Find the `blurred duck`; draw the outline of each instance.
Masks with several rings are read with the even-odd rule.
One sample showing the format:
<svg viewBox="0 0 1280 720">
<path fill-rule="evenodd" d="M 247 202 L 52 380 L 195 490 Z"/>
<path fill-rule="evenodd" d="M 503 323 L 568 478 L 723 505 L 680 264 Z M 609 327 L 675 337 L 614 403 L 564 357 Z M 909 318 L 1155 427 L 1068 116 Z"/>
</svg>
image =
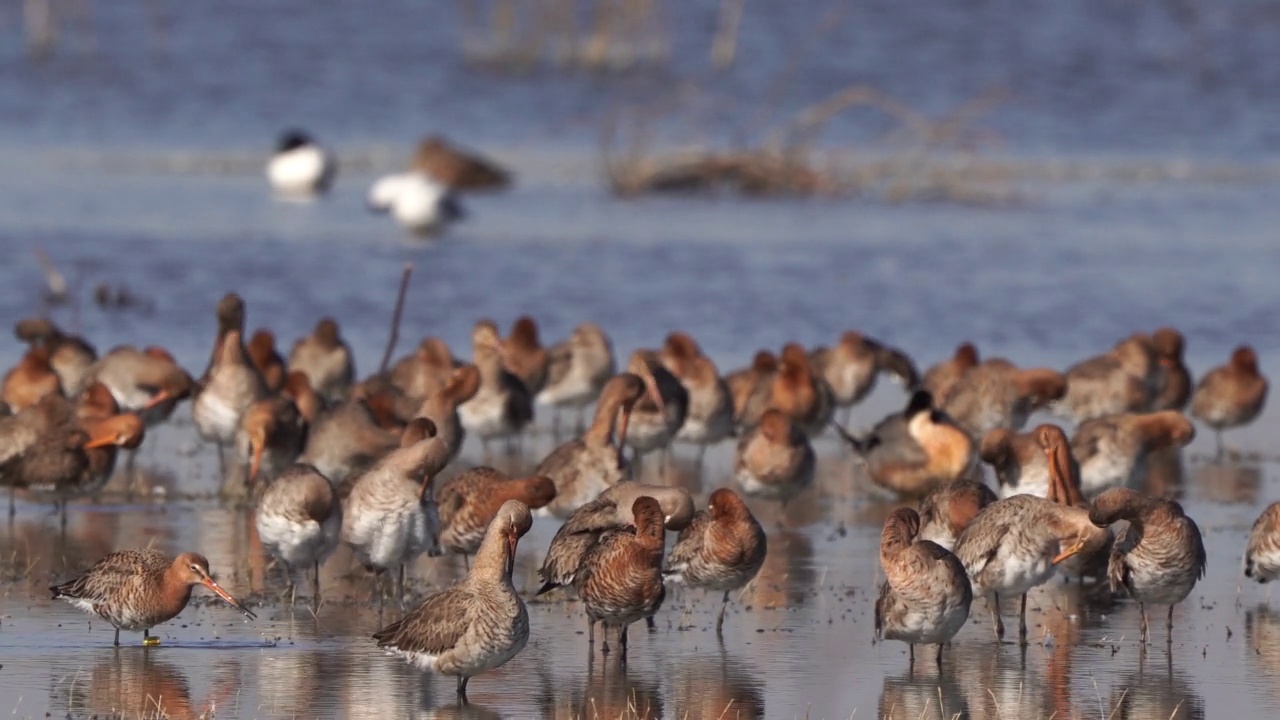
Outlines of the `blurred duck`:
<svg viewBox="0 0 1280 720">
<path fill-rule="evenodd" d="M 1079 468 L 1072 455 L 1066 435 L 1058 426 L 1046 424 L 1038 427 L 1034 432 L 1038 447 L 1046 459 L 1049 478 L 1047 499 L 1064 506 L 1091 509 L 1082 491 Z M 1107 527 L 1107 536 L 1101 540 L 1092 541 L 1078 553 L 1058 564 L 1058 572 L 1066 579 L 1078 579 L 1082 582 L 1086 576 L 1098 579 L 1106 577 L 1108 560 L 1113 547 L 1114 534 Z"/>
<path fill-rule="evenodd" d="M 807 435 L 797 427 L 785 413 L 776 409 L 769 409 L 762 415 L 758 424 L 746 432 L 738 443 L 734 467 L 734 479 L 746 495 L 780 500 L 784 505 L 812 483 L 815 475 L 816 457 Z"/>
<path fill-rule="evenodd" d="M 1017 433 L 1004 429 L 992 430 L 983 437 L 979 454 L 996 474 L 997 490 L 999 497 L 1010 497 L 1018 495 L 1050 496 L 1050 457 L 1044 449 L 1048 436 L 1061 436 L 1062 442 L 1066 442 L 1066 435 L 1058 425 L 1044 424 L 1029 432 Z M 1065 457 L 1070 475 L 1079 479 L 1080 470 L 1074 456 L 1068 452 Z"/>
<path fill-rule="evenodd" d="M 689 395 L 678 379 L 662 365 L 656 353 L 646 350 L 637 350 L 632 354 L 627 368 L 628 372 L 640 378 L 648 388 L 648 392 L 633 405 L 628 424 L 620 434 L 626 444 L 632 448 L 637 459 L 644 454 L 656 450 L 666 450 L 685 422 L 689 406 Z"/>
<path fill-rule="evenodd" d="M 440 233 L 450 224 L 464 217 L 464 211 L 448 187 L 419 172 L 408 172 L 386 176 L 378 180 L 370 189 L 367 200 L 369 208 L 376 212 L 388 212 L 400 225 L 416 235 L 429 236 Z"/>
<path fill-rule="evenodd" d="M 246 349 L 250 360 L 261 376 L 268 392 L 275 393 L 280 391 L 283 386 L 286 373 L 286 366 L 283 358 L 276 349 L 274 335 L 267 329 L 258 329 L 252 335 Z"/>
<path fill-rule="evenodd" d="M 296 599 L 295 572 L 313 570 L 312 603 L 318 605 L 320 597 L 319 566 L 337 547 L 342 526 L 342 510 L 334 488 L 324 476 L 311 465 L 293 464 L 272 479 L 259 481 L 259 497 L 255 514 L 255 524 L 264 549 L 282 564 L 287 578 L 291 605 Z"/>
<path fill-rule="evenodd" d="M 318 322 L 312 333 L 298 340 L 291 349 L 288 360 L 288 370 L 301 372 L 306 376 L 312 388 L 328 402 L 338 402 L 346 397 L 354 378 L 353 356 L 349 347 L 342 338 L 338 324 L 333 318 L 325 317 Z"/>
<path fill-rule="evenodd" d="M 349 400 L 322 414 L 308 429 L 306 445 L 298 461 L 314 466 L 337 487 L 341 487 L 355 473 L 360 472 L 389 451 L 399 446 L 400 435 L 379 425 L 370 409 L 370 402 L 377 404 L 380 396 L 376 394 L 366 398 Z"/>
<path fill-rule="evenodd" d="M 88 440 L 78 447 L 62 447 L 63 458 L 56 465 L 68 469 L 67 473 L 41 472 L 27 476 L 25 486 L 34 493 L 50 497 L 58 506 L 61 523 L 65 527 L 67 516 L 67 503 L 70 499 L 98 493 L 113 475 L 118 448 L 136 449 L 144 438 L 144 424 L 135 414 L 119 413 L 100 417 L 82 419 L 79 424 Z M 50 454 L 44 454 L 44 462 L 51 462 Z M 56 432 L 55 437 L 68 437 L 60 432 Z"/>
<path fill-rule="evenodd" d="M 1165 327 L 1157 330 L 1151 335 L 1157 362 L 1156 373 L 1157 378 L 1155 395 L 1149 409 L 1153 411 L 1170 410 L 1183 410 L 1190 398 L 1192 387 L 1191 376 L 1184 362 L 1184 339 L 1182 334 L 1174 328 Z"/>
<path fill-rule="evenodd" d="M 779 370 L 771 381 L 768 407 L 779 409 L 785 413 L 811 438 L 822 433 L 830 422 L 834 412 L 835 402 L 830 386 L 816 373 L 810 363 L 808 355 L 800 345 L 792 343 L 784 347 L 781 354 Z M 759 420 L 759 416 L 752 417 L 748 414 L 746 426 L 754 426 Z"/>
<path fill-rule="evenodd" d="M 465 431 L 461 423 L 458 407 L 474 398 L 480 387 L 480 373 L 475 365 L 464 365 L 456 370 L 444 386 L 426 398 L 417 412 L 417 416 L 431 419 L 437 430 L 437 436 L 441 438 L 450 449 L 450 461 L 457 458 L 465 439 Z"/>
<path fill-rule="evenodd" d="M 657 501 L 663 515 L 663 523 L 668 530 L 683 531 L 695 516 L 695 506 L 689 493 L 682 488 L 660 485 L 652 485 L 629 481 L 620 483 L 605 490 L 596 498 L 576 509 L 564 522 L 552 540 L 539 573 L 543 584 L 537 594 L 541 595 L 561 586 L 571 586 L 587 552 L 605 532 L 633 527 L 635 523 L 633 512 L 634 501 L 641 497 L 651 497 Z"/>
<path fill-rule="evenodd" d="M 1148 407 L 1154 395 L 1156 378 L 1156 356 L 1150 337 L 1140 334 L 1136 334 L 1121 341 L 1105 354 L 1085 360 L 1068 369 L 1066 393 L 1051 406 L 1054 413 L 1078 423 L 1108 415 L 1126 412 L 1142 412 Z"/>
<path fill-rule="evenodd" d="M 632 623 L 651 616 L 659 609 L 666 595 L 662 576 L 665 533 L 663 513 L 658 501 L 651 497 L 641 495 L 632 505 L 634 529 L 618 529 L 605 532 L 585 554 L 574 578 L 574 586 L 583 602 L 590 623 L 602 622 L 606 636 L 601 650 L 607 655 L 610 651 L 608 637 L 610 628 L 618 628 L 621 653 L 625 657 L 627 646 L 627 627 Z"/>
<path fill-rule="evenodd" d="M 235 441 L 241 415 L 248 407 L 268 394 L 261 376 L 250 360 L 242 341 L 244 321 L 244 303 L 238 295 L 229 292 L 219 303 L 217 309 L 218 331 L 209 366 L 201 380 L 192 408 L 194 422 L 201 437 L 217 444 L 221 464 L 223 447 Z"/>
<path fill-rule="evenodd" d="M 152 346 L 141 350 L 131 346 L 121 346 L 111 350 L 94 363 L 85 375 L 87 381 L 103 383 L 122 411 L 138 413 L 148 426 L 156 425 L 168 419 L 179 402 L 188 398 L 197 387 L 195 380 L 180 366 L 166 349 Z"/>
<path fill-rule="evenodd" d="M 918 513 L 919 529 L 918 536 L 920 540 L 928 540 L 949 551 L 953 549 L 957 539 L 963 531 L 984 508 L 997 500 L 995 493 L 983 483 L 964 479 L 958 479 L 933 491 L 921 501 Z"/>
<path fill-rule="evenodd" d="M 914 666 L 914 647 L 916 643 L 937 645 L 935 662 L 941 668 L 943 646 L 951 641 L 968 619 L 973 593 L 964 566 L 950 551 L 920 536 L 921 518 L 911 508 L 900 508 L 890 515 L 884 525 L 880 547 L 880 559 L 886 578 L 875 606 L 875 633 L 878 638 L 904 641 L 909 644 L 910 665 Z"/>
<path fill-rule="evenodd" d="M 428 136 L 422 140 L 416 149 L 412 163 L 413 170 L 425 174 L 443 185 L 462 191 L 496 190 L 508 187 L 511 181 L 509 171 L 484 158 L 453 145 L 440 136 Z"/>
<path fill-rule="evenodd" d="M 707 511 L 697 513 L 690 524 L 681 532 L 668 557 L 664 577 L 670 582 L 724 593 L 716 624 L 717 635 L 721 634 L 730 592 L 743 588 L 754 579 L 764 562 L 767 551 L 767 539 L 763 529 L 739 496 L 729 488 L 719 488 L 710 495 Z"/>
<path fill-rule="evenodd" d="M 460 365 L 445 342 L 437 337 L 428 337 L 421 342 L 415 352 L 397 361 L 390 373 L 390 383 L 410 398 L 420 402 L 436 392 L 446 384 Z"/>
<path fill-rule="evenodd" d="M 1149 635 L 1146 605 L 1168 605 L 1166 645 L 1172 643 L 1173 607 L 1185 599 L 1206 570 L 1206 553 L 1198 527 L 1177 502 L 1147 496 L 1127 488 L 1113 488 L 1096 497 L 1088 516 L 1096 526 L 1105 528 L 1120 520 L 1128 520 L 1128 527 L 1117 535 L 1110 557 L 1108 575 L 1113 593 L 1123 586 L 1138 603 L 1141 615 L 1142 642 L 1147 643 Z"/>
<path fill-rule="evenodd" d="M 754 425 L 768 408 L 772 382 L 779 369 L 778 358 L 769 350 L 759 350 L 749 367 L 732 372 L 725 379 L 733 402 L 735 424 L 740 428 L 749 425 Z"/>
<path fill-rule="evenodd" d="M 486 319 L 476 324 L 472 334 L 473 361 L 479 372 L 479 388 L 473 397 L 459 406 L 458 411 L 462 426 L 480 439 L 487 455 L 490 439 L 511 438 L 520 433 L 533 418 L 532 398 L 520 379 L 504 368 L 504 350 L 495 323 Z"/>
<path fill-rule="evenodd" d="M 1062 374 L 1047 368 L 1020 369 L 1004 359 L 990 359 L 971 369 L 958 379 L 942 403 L 942 409 L 975 438 L 982 438 L 988 431 L 999 428 L 1021 430 L 1031 413 L 1062 397 L 1066 391 L 1066 381 Z"/>
<path fill-rule="evenodd" d="M 1109 536 L 1108 531 L 1091 523 L 1089 511 L 1029 495 L 1018 495 L 992 503 L 981 511 L 961 534 L 956 543 L 955 554 L 964 566 L 971 580 L 974 594 L 987 598 L 998 640 L 1003 640 L 1004 627 L 1000 612 L 1000 599 L 1021 595 L 1019 634 L 1021 644 L 1026 645 L 1026 593 L 1049 580 L 1054 574 L 1056 565 L 1081 552 L 1102 546 Z"/>
<path fill-rule="evenodd" d="M 688 409 L 684 422 L 677 433 L 676 440 L 699 446 L 699 465 L 707 447 L 731 436 L 734 429 L 732 401 L 726 384 L 720 377 L 716 364 L 706 357 L 691 336 L 681 331 L 669 334 L 659 355 L 659 360 L 682 384 L 688 395 Z"/>
<path fill-rule="evenodd" d="M 18 364 L 4 376 L 0 398 L 13 414 L 35 405 L 43 398 L 50 395 L 62 396 L 62 388 L 58 375 L 51 366 L 48 349 L 42 347 L 32 347 L 23 355 Z"/>
<path fill-rule="evenodd" d="M 1146 476 L 1148 458 L 1152 452 L 1166 448 L 1184 448 L 1195 436 L 1194 426 L 1178 411 L 1162 411 L 1154 413 L 1126 413 L 1107 416 L 1087 421 L 1079 426 L 1071 440 L 1072 453 L 1079 466 L 1082 488 L 1087 497 L 1111 488 L 1137 486 Z"/>
<path fill-rule="evenodd" d="M 552 478 L 556 488 L 556 498 L 538 512 L 563 518 L 593 500 L 601 493 L 631 477 L 631 470 L 622 453 L 622 445 L 634 406 L 649 390 L 642 379 L 629 373 L 623 373 L 610 380 L 602 390 L 593 423 L 580 438 L 561 444 L 539 463 L 533 474 Z"/>
<path fill-rule="evenodd" d="M 256 402 L 243 412 L 236 438 L 236 448 L 240 462 L 247 466 L 246 480 L 251 484 L 261 479 L 270 479 L 292 465 L 305 448 L 307 425 L 293 401 L 283 396 L 274 396 Z M 245 497 L 243 485 L 237 485 L 236 497 Z"/>
<path fill-rule="evenodd" d="M 424 551 L 431 557 L 444 554 L 439 545 L 439 516 L 432 492 L 432 481 L 448 462 L 448 448 L 435 434 L 435 428 L 428 419 L 414 419 L 405 429 L 399 448 L 386 454 L 355 479 L 343 507 L 342 540 L 351 546 L 360 562 L 379 575 L 398 566 L 396 598 L 403 603 L 405 566 Z"/>
<path fill-rule="evenodd" d="M 524 384 L 530 395 L 535 396 L 546 386 L 549 361 L 549 354 L 540 344 L 537 323 L 530 316 L 521 316 L 515 321 L 510 335 L 503 343 L 503 355 L 506 369 L 517 377 Z"/>
<path fill-rule="evenodd" d="M 21 341 L 44 348 L 48 353 L 48 362 L 58 377 L 63 392 L 69 397 L 77 396 L 88 383 L 84 374 L 97 358 L 96 349 L 79 336 L 67 334 L 51 321 L 44 318 L 28 318 L 15 324 L 15 336 Z"/>
<path fill-rule="evenodd" d="M 852 408 L 872 392 L 880 372 L 892 374 L 908 391 L 913 391 L 920 384 L 920 376 L 913 361 L 904 352 L 853 331 L 846 331 L 835 346 L 830 348 L 822 347 L 814 349 L 810 354 L 810 362 L 815 371 L 831 387 L 836 406 L 845 410 L 841 423 L 847 425 Z"/>
<path fill-rule="evenodd" d="M 1261 413 L 1268 391 L 1268 380 L 1259 372 L 1256 352 L 1249 346 L 1240 346 L 1234 350 L 1228 364 L 1213 369 L 1202 378 L 1195 391 L 1191 401 L 1191 415 L 1214 429 L 1218 455 L 1223 453 L 1222 430 L 1249 424 Z"/>
<path fill-rule="evenodd" d="M 886 417 L 864 438 L 855 438 L 836 426 L 842 436 L 865 462 L 872 482 L 903 496 L 923 496 L 938 487 L 967 476 L 973 471 L 976 458 L 974 442 L 966 432 L 933 406 L 933 398 L 926 391 L 917 391 L 911 398 L 905 410 Z"/>
<path fill-rule="evenodd" d="M 529 622 L 527 608 L 515 589 L 512 580 L 518 543 L 532 526 L 532 518 L 527 507 L 514 499 L 502 505 L 487 529 L 477 554 L 475 564 L 463 581 L 442 592 L 430 596 L 402 619 L 376 632 L 373 637 L 380 647 L 405 659 L 418 668 L 456 677 L 458 703 L 467 703 L 466 688 L 470 678 L 503 665 L 523 649 L 529 637 Z"/>
<path fill-rule="evenodd" d="M 292 401 L 302 419 L 309 427 L 314 426 L 325 410 L 327 403 L 313 390 L 307 375 L 300 371 L 292 370 L 286 376 L 284 386 L 281 392 L 282 396 Z"/>
<path fill-rule="evenodd" d="M 979 356 L 976 347 L 971 343 L 966 342 L 957 347 L 952 357 L 938 363 L 927 370 L 921 382 L 921 387 L 932 394 L 936 398 L 945 398 L 949 396 L 955 386 L 964 375 L 979 364 Z"/>
<path fill-rule="evenodd" d="M 593 323 L 582 323 L 575 328 L 569 339 L 554 346 L 549 350 L 547 377 L 544 388 L 538 393 L 536 399 L 539 404 L 550 405 L 557 408 L 567 407 L 576 409 L 578 413 L 577 432 L 582 430 L 584 409 L 599 397 L 604 386 L 615 373 L 616 366 L 611 341 L 601 328 Z"/>
<path fill-rule="evenodd" d="M 462 473 L 436 490 L 436 497 L 441 523 L 440 543 L 445 550 L 463 556 L 465 563 L 469 556 L 477 552 L 489 526 L 506 502 L 512 500 L 519 501 L 531 510 L 543 507 L 556 497 L 555 483 L 549 478 L 536 475 L 523 478 L 512 478 L 492 467 L 477 467 Z"/>
<path fill-rule="evenodd" d="M 272 188 L 281 199 L 300 200 L 309 199 L 328 190 L 336 170 L 336 164 L 330 154 L 317 144 L 303 130 L 291 129 L 281 135 L 275 152 L 267 163 L 266 174 Z"/>
<path fill-rule="evenodd" d="M 1247 543 L 1242 562 L 1244 575 L 1263 585 L 1280 578 L 1280 501 L 1270 505 L 1262 512 L 1253 525 Z"/>
<path fill-rule="evenodd" d="M 31 483 L 53 485 L 84 472 L 88 460 L 81 449 L 91 439 L 80 427 L 75 416 L 73 405 L 59 395 L 47 395 L 36 404 L 12 415 L 0 417 L 0 484 L 9 487 L 9 518 L 14 516 L 14 491 Z"/>
</svg>

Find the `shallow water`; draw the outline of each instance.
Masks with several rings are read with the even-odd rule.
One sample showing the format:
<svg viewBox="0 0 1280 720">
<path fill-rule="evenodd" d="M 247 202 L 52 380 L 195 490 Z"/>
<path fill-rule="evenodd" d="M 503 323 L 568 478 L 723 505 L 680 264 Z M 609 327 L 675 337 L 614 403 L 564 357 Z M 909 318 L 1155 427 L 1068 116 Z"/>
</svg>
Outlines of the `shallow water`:
<svg viewBox="0 0 1280 720">
<path fill-rule="evenodd" d="M 845 21 L 814 34 L 837 3 L 747 3 L 739 64 L 707 88 L 702 125 L 661 124 L 671 143 L 709 135 L 722 145 L 763 115 L 765 127 L 851 83 L 869 83 L 936 117 L 996 85 L 1010 94 L 973 128 L 980 156 L 1018 169 L 1007 182 L 1019 201 L 994 207 L 857 200 L 614 199 L 604 190 L 597 147 L 606 114 L 622 103 L 668 95 L 678 78 L 702 77 L 714 3 L 669 12 L 671 66 L 615 76 L 537 69 L 528 74 L 494 72 L 461 61 L 454 4 L 385 1 L 375 14 L 305 3 L 92 4 L 92 43 L 69 31 L 50 61 L 25 59 L 12 4 L 0 14 L 0 158 L 0 326 L 42 309 L 37 245 L 69 276 L 76 301 L 51 312 L 98 345 L 163 343 L 195 371 L 207 361 L 215 301 L 230 289 L 247 298 L 250 328 L 269 324 L 285 347 L 325 313 L 341 319 L 363 374 L 377 366 L 403 262 L 416 266 L 399 349 L 437 333 L 462 354 L 474 320 L 534 314 L 551 342 L 585 318 L 604 324 L 622 353 L 686 329 L 725 370 L 745 364 L 758 347 L 827 343 L 852 326 L 904 348 L 925 366 L 970 339 L 987 355 L 1062 368 L 1134 331 L 1174 323 L 1187 335 L 1190 368 L 1199 376 L 1242 341 L 1258 348 L 1265 373 L 1280 378 L 1280 250 L 1275 117 L 1280 108 L 1274 7 L 1261 0 L 1188 6 L 1175 3 L 854 2 Z M 316 615 L 280 604 L 245 515 L 196 498 L 216 488 L 214 458 L 185 423 L 152 432 L 140 453 L 149 499 L 74 505 L 65 536 L 43 505 L 21 502 L 16 522 L 0 531 L 0 710 L 16 717 L 64 716 L 387 717 L 948 718 L 1268 718 L 1280 715 L 1280 598 L 1273 613 L 1256 586 L 1237 597 L 1240 553 L 1253 518 L 1276 498 L 1275 413 L 1229 437 L 1245 456 L 1219 466 L 1204 461 L 1213 439 L 1201 436 L 1151 487 L 1179 498 L 1205 531 L 1209 573 L 1177 613 L 1173 648 L 1139 649 L 1134 604 L 1054 582 L 1031 597 L 1031 648 L 997 647 L 980 602 L 937 673 L 926 660 L 909 673 L 905 645 L 871 643 L 880 523 L 895 505 L 867 486 L 842 449 L 824 439 L 821 483 L 785 510 L 752 504 L 769 531 L 770 556 L 757 584 L 732 603 L 723 643 L 714 634 L 716 597 L 673 591 L 652 635 L 635 631 L 626 668 L 588 656 L 580 608 L 574 603 L 534 603 L 530 647 L 504 668 L 471 682 L 471 708 L 454 709 L 452 681 L 423 675 L 375 649 L 369 635 L 398 611 L 378 615 L 367 576 L 342 551 L 323 569 L 324 602 Z M 148 546 L 205 552 L 229 589 L 256 605 L 257 623 L 204 601 L 159 630 L 162 647 L 111 649 L 111 630 L 49 597 L 44 588 L 115 548 Z M 363 190 L 425 131 L 442 131 L 513 166 L 519 182 L 505 194 L 465 199 L 470 217 L 437 243 L 417 243 L 363 209 Z M 260 176 L 261 155 L 283 124 L 303 122 L 341 153 L 338 185 L 323 202 L 273 203 Z M 821 139 L 832 148 L 878 139 L 892 129 L 880 113 L 853 112 L 834 120 Z M 683 459 L 673 479 L 706 494 L 730 481 L 728 448 L 713 451 L 700 479 Z M 539 520 L 520 548 L 518 577 L 527 592 L 556 525 Z M 459 576 L 452 561 L 421 559 L 412 570 L 418 596 Z M 96 284 L 125 285 L 146 308 L 102 310 L 88 298 Z M 885 385 L 853 415 L 865 427 L 903 403 L 901 390 Z M 164 7 L 164 36 L 149 34 L 146 7 Z M 511 468 L 528 468 L 550 447 L 545 437 Z M 22 348 L 0 342 L 0 366 L 12 364 Z M 460 465 L 480 462 L 478 448 L 469 446 Z"/>
</svg>

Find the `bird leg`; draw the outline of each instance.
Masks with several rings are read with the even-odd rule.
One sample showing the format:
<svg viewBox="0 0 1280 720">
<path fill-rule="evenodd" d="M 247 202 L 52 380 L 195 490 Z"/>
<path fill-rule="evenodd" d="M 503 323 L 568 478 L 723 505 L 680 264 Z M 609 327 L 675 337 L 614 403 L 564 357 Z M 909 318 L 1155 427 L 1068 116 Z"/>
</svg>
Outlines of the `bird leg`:
<svg viewBox="0 0 1280 720">
<path fill-rule="evenodd" d="M 648 616 L 645 618 L 647 630 L 650 632 L 656 632 L 656 624 L 653 616 Z"/>
<path fill-rule="evenodd" d="M 113 643 L 115 647 L 119 647 L 120 644 L 119 639 L 119 635 L 120 631 L 118 627 L 115 630 L 114 642 Z"/>
<path fill-rule="evenodd" d="M 609 624 L 602 623 L 603 638 L 602 645 L 602 655 L 607 657 L 610 652 L 609 639 Z"/>
<path fill-rule="evenodd" d="M 312 589 L 313 593 L 312 602 L 313 607 L 318 607 L 320 598 L 320 577 L 319 579 L 320 568 L 319 561 L 315 561 L 313 569 L 313 580 Z"/>
<path fill-rule="evenodd" d="M 722 629 L 728 601 L 730 600 L 729 591 L 726 590 L 723 595 L 722 604 L 717 620 L 716 628 L 717 636 L 722 636 Z"/>
<path fill-rule="evenodd" d="M 1140 627 L 1141 633 L 1141 640 L 1144 645 L 1148 643 L 1148 617 L 1144 605 L 1140 601 L 1139 605 L 1141 617 L 1141 623 Z"/>
<path fill-rule="evenodd" d="M 1021 596 L 1020 611 L 1019 636 L 1019 641 L 1020 645 L 1025 647 L 1027 644 L 1026 607 L 1027 603 L 1027 596 L 1025 593 Z"/>
<path fill-rule="evenodd" d="M 942 664 L 942 658 L 944 646 L 944 643 L 938 643 L 937 648 L 935 662 L 939 670 L 941 670 Z"/>
<path fill-rule="evenodd" d="M 397 580 L 396 589 L 397 598 L 402 611 L 405 609 L 405 595 L 404 591 L 405 577 L 405 567 L 404 563 L 400 563 Z"/>
<path fill-rule="evenodd" d="M 16 491 L 15 486 L 10 485 L 9 496 L 8 517 L 11 523 L 16 513 L 15 499 Z"/>
<path fill-rule="evenodd" d="M 596 623 L 596 621 L 590 617 L 588 617 L 588 628 L 589 648 L 594 646 L 594 630 Z"/>
<path fill-rule="evenodd" d="M 628 644 L 628 625 L 624 625 L 621 629 L 620 633 L 619 642 L 622 656 L 625 657 Z"/>
<path fill-rule="evenodd" d="M 1216 448 L 1215 461 L 1220 461 L 1223 459 L 1225 450 L 1223 442 L 1222 431 L 1223 430 L 1215 428 L 1215 438 Z"/>
<path fill-rule="evenodd" d="M 915 656 L 914 655 L 914 643 L 909 643 L 909 673 L 912 673 L 914 669 Z"/>
<path fill-rule="evenodd" d="M 1173 619 L 1174 606 L 1170 605 L 1168 609 L 1167 622 L 1167 632 L 1166 645 L 1171 646 L 1172 641 Z"/>
<path fill-rule="evenodd" d="M 466 687 L 468 679 L 466 676 L 459 676 L 457 682 L 457 698 L 459 706 L 468 704 L 468 701 L 466 693 Z"/>
<path fill-rule="evenodd" d="M 1002 642 L 1004 634 L 1004 627 L 1000 612 L 999 598 L 998 594 L 993 594 L 991 602 L 989 604 L 996 635 L 998 643 Z"/>
<path fill-rule="evenodd" d="M 469 554 L 463 554 L 462 557 L 464 564 L 464 569 L 469 573 L 470 566 L 469 565 Z"/>
</svg>

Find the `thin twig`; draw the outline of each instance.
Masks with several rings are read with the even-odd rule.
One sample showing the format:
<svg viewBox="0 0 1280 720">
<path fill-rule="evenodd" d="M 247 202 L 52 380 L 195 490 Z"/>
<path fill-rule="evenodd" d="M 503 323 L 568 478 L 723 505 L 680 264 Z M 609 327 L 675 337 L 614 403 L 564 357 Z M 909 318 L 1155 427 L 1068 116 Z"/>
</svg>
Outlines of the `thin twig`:
<svg viewBox="0 0 1280 720">
<path fill-rule="evenodd" d="M 406 263 L 404 269 L 392 318 L 389 338 L 379 368 L 379 374 L 386 372 L 388 366 L 398 340 L 401 319 L 408 286 L 413 268 L 413 263 Z"/>
</svg>

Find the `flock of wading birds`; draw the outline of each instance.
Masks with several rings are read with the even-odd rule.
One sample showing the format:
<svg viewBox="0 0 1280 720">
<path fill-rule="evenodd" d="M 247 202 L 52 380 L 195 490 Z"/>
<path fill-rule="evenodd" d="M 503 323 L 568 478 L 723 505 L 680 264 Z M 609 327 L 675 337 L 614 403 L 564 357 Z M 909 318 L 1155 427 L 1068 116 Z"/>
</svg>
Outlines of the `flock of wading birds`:
<svg viewBox="0 0 1280 720">
<path fill-rule="evenodd" d="M 669 581 L 724 593 L 716 628 L 720 633 L 730 593 L 752 581 L 766 557 L 767 536 L 738 493 L 786 502 L 813 482 L 815 458 L 810 439 L 832 427 L 863 460 L 873 482 L 921 503 L 893 512 L 884 525 L 880 553 L 886 579 L 874 609 L 878 635 L 914 644 L 946 644 L 967 620 L 974 594 L 988 599 L 997 636 L 1003 639 L 1000 600 L 1021 597 L 1019 640 L 1026 644 L 1026 592 L 1054 576 L 1106 578 L 1114 592 L 1122 587 L 1140 604 L 1145 645 L 1148 605 L 1168 605 L 1169 617 L 1204 573 L 1205 555 L 1199 530 L 1178 503 L 1132 490 L 1150 453 L 1190 443 L 1195 430 L 1181 408 L 1219 434 L 1258 417 L 1268 390 L 1252 349 L 1243 346 L 1194 385 L 1182 359 L 1183 338 L 1171 328 L 1132 336 L 1063 372 L 980 358 L 969 343 L 922 375 L 906 354 L 851 331 L 830 348 L 760 351 L 749 367 L 723 376 L 686 333 L 671 333 L 659 351 L 637 350 L 618 374 L 610 341 L 599 327 L 585 322 L 560 344 L 544 349 L 534 320 L 522 316 L 505 339 L 491 320 L 474 325 L 471 362 L 459 362 L 442 340 L 430 338 L 388 370 L 358 383 L 337 323 L 326 317 L 283 358 L 264 329 L 243 342 L 245 304 L 231 293 L 217 305 L 217 333 L 208 367 L 196 381 L 162 348 L 119 347 L 98 358 L 91 345 L 41 318 L 19 322 L 15 333 L 31 347 L 2 383 L 8 416 L 0 419 L 0 482 L 58 502 L 98 492 L 112 472 L 117 451 L 137 449 L 147 426 L 163 421 L 187 398 L 199 434 L 236 458 L 224 493 L 256 504 L 256 525 L 263 545 L 285 568 L 295 600 L 294 575 L 313 569 L 313 598 L 319 598 L 319 564 L 343 541 L 378 578 L 398 568 L 397 597 L 404 602 L 404 564 L 423 553 L 474 555 L 465 578 L 375 634 L 377 644 L 421 667 L 456 676 L 460 700 L 470 677 L 504 664 L 524 647 L 529 635 L 528 613 L 511 580 L 517 544 L 538 514 L 565 518 L 544 559 L 540 594 L 562 585 L 574 589 L 586 609 L 592 644 L 597 621 L 626 651 L 627 627 L 659 610 Z M 181 613 L 195 585 L 204 585 L 249 617 L 254 615 L 214 581 L 205 557 L 125 549 L 51 591 L 117 628 L 144 632 L 144 646 L 158 642 L 147 630 Z M 535 405 L 579 411 L 579 436 L 553 450 L 530 477 L 512 478 L 490 467 L 472 468 L 439 487 L 432 480 L 456 457 L 466 433 L 488 443 L 517 436 L 531 422 Z M 632 471 L 640 457 L 679 441 L 705 446 L 735 437 L 734 489 L 716 489 L 701 512 L 685 489 L 637 482 Z M 909 403 L 862 437 L 851 436 L 832 416 L 865 398 L 882 372 L 897 377 L 911 392 Z M 1244 555 L 1244 574 L 1262 583 L 1280 576 L 1280 507 L 1277 502 L 1257 520 Z M 1031 413 L 1041 408 L 1077 423 L 1073 438 L 1052 423 L 1019 433 Z M 992 466 L 996 491 L 983 482 L 979 461 Z M 665 531 L 680 532 L 664 559 Z M 583 411 L 594 403 L 594 420 L 582 430 Z"/>
</svg>

